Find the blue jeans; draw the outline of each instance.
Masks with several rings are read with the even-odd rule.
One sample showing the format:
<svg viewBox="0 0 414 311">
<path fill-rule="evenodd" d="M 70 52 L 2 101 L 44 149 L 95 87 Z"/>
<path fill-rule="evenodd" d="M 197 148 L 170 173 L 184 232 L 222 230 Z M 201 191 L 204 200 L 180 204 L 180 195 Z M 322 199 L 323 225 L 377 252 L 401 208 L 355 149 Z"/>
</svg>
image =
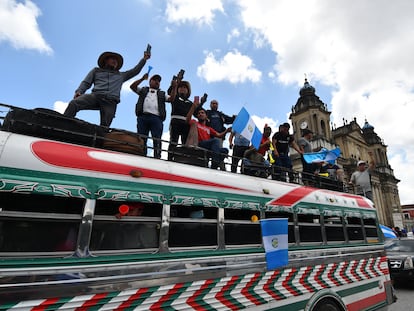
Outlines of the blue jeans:
<svg viewBox="0 0 414 311">
<path fill-rule="evenodd" d="M 199 141 L 198 146 L 209 150 L 212 151 L 212 161 L 211 168 L 217 168 L 220 162 L 222 162 L 226 156 L 227 152 L 228 154 L 228 149 L 226 148 L 221 148 L 220 145 L 220 141 L 217 139 L 213 138 L 211 139 L 206 140 L 202 141 Z"/>
<path fill-rule="evenodd" d="M 158 116 L 151 114 L 143 114 L 137 117 L 137 131 L 139 135 L 142 135 L 146 145 L 147 139 L 150 131 L 153 140 L 154 158 L 161 158 L 161 138 L 163 130 L 163 123 L 162 119 Z"/>
<path fill-rule="evenodd" d="M 289 155 L 283 154 L 279 154 L 279 156 L 275 158 L 275 162 L 273 165 L 273 170 L 272 179 L 277 180 L 287 181 L 286 178 L 286 173 L 288 173 L 290 182 L 293 178 L 292 169 L 292 163 L 290 158 Z"/>
</svg>

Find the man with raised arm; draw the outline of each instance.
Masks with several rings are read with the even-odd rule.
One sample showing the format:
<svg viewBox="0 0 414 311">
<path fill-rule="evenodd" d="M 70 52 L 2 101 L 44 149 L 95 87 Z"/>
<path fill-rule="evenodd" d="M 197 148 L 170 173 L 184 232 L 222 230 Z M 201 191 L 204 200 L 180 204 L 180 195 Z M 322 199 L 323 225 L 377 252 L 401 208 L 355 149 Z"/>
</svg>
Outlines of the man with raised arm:
<svg viewBox="0 0 414 311">
<path fill-rule="evenodd" d="M 75 117 L 78 111 L 85 110 L 100 110 L 100 125 L 108 127 L 110 126 L 115 115 L 117 106 L 120 101 L 120 93 L 123 83 L 140 73 L 146 62 L 151 56 L 150 52 L 145 51 L 144 56 L 137 64 L 134 68 L 126 71 L 119 71 L 123 64 L 123 58 L 120 54 L 113 52 L 105 52 L 100 55 L 98 59 L 98 67 L 93 68 L 87 75 L 81 83 L 75 92 L 74 98 L 70 102 L 64 113 L 66 117 Z M 93 85 L 92 93 L 87 94 L 84 93 Z"/>
<path fill-rule="evenodd" d="M 219 133 L 212 128 L 206 125 L 207 117 L 206 110 L 200 106 L 199 102 L 198 97 L 195 97 L 194 102 L 186 116 L 186 120 L 189 125 L 195 124 L 197 126 L 198 138 L 198 146 L 212 151 L 212 158 L 211 169 L 217 169 L 228 153 L 228 149 L 220 147 L 220 141 L 214 138 L 220 138 L 225 137 L 226 133 L 230 132 L 232 128 L 230 127 L 223 131 Z M 192 115 L 197 108 L 197 117 L 198 121 L 192 119 Z"/>
</svg>

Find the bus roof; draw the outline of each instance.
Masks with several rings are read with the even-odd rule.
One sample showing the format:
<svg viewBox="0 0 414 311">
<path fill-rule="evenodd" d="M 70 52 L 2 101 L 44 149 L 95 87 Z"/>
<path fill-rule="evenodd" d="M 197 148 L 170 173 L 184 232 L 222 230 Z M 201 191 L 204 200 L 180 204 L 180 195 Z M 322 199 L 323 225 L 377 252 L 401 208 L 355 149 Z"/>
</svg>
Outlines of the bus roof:
<svg viewBox="0 0 414 311">
<path fill-rule="evenodd" d="M 141 201 L 146 194 L 152 201 L 177 200 L 188 197 L 189 189 L 197 197 L 211 199 L 211 205 L 231 205 L 255 208 L 266 205 L 270 208 L 281 206 L 289 208 L 301 203 L 321 204 L 339 207 L 373 209 L 373 202 L 361 196 L 266 179 L 172 162 L 134 155 L 111 151 L 0 131 L 0 145 L 1 179 L 3 183 L 17 183 L 20 190 L 39 192 L 39 188 L 49 187 L 60 196 L 66 191 L 72 196 L 89 197 L 104 199 L 108 196 L 129 196 L 127 200 L 139 197 Z M 29 183 L 39 183 L 39 186 L 30 186 Z M 27 182 L 26 187 L 18 182 Z"/>
</svg>

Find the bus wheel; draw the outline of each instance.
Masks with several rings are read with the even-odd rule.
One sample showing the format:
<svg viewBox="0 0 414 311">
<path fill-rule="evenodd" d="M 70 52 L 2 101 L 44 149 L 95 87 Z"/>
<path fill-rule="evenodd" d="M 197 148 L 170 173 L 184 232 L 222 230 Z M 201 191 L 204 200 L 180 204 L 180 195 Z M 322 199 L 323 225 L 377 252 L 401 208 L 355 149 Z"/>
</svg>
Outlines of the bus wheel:
<svg viewBox="0 0 414 311">
<path fill-rule="evenodd" d="M 312 311 L 343 311 L 342 308 L 339 307 L 337 303 L 332 300 L 328 299 L 324 299 L 318 303 Z"/>
</svg>

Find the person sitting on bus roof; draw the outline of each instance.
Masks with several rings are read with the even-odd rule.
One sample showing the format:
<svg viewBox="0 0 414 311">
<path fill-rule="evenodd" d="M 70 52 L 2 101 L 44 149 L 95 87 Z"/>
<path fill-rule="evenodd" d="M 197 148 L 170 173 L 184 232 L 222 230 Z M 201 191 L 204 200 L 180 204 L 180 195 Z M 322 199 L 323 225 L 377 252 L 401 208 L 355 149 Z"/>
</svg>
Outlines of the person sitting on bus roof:
<svg viewBox="0 0 414 311">
<path fill-rule="evenodd" d="M 269 161 L 265 159 L 265 157 L 260 153 L 251 145 L 244 153 L 242 163 L 242 167 L 241 171 L 243 174 L 266 178 L 269 176 L 271 166 Z"/>
<path fill-rule="evenodd" d="M 198 135 L 198 146 L 212 151 L 212 158 L 211 169 L 217 169 L 228 153 L 228 148 L 221 148 L 219 140 L 215 139 L 215 137 L 220 138 L 224 137 L 226 133 L 230 132 L 232 128 L 230 127 L 220 133 L 217 132 L 212 128 L 206 125 L 207 115 L 205 109 L 201 107 L 199 102 L 198 97 L 195 97 L 194 102 L 187 114 L 186 119 L 187 122 L 190 126 L 196 123 Z M 198 108 L 197 116 L 198 122 L 192 119 L 193 112 Z"/>
</svg>

